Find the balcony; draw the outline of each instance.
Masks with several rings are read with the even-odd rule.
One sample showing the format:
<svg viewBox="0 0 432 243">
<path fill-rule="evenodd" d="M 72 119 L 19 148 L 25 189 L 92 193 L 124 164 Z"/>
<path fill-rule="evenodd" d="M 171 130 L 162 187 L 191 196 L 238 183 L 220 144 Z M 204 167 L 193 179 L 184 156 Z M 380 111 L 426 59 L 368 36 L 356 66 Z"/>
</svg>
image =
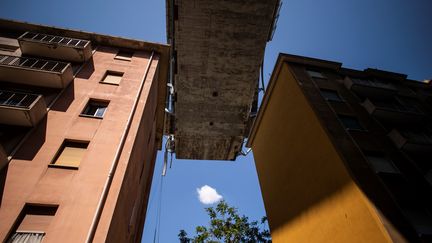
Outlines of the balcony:
<svg viewBox="0 0 432 243">
<path fill-rule="evenodd" d="M 392 141 L 398 149 L 404 150 L 408 152 L 417 153 L 432 153 L 432 134 L 427 131 L 421 132 L 401 131 L 394 129 L 387 135 Z"/>
<path fill-rule="evenodd" d="M 70 64 L 65 62 L 51 61 L 35 58 L 21 57 L 2 55 L 0 55 L 0 80 L 15 83 L 54 88 L 65 88 L 73 79 L 73 72 Z"/>
<path fill-rule="evenodd" d="M 27 32 L 18 38 L 19 45 L 21 50 L 24 55 L 28 55 L 45 57 L 62 60 L 74 62 L 85 62 L 91 57 L 92 53 L 91 45 L 90 41 L 59 36 L 50 35 L 38 33 L 31 32 Z"/>
<path fill-rule="evenodd" d="M 378 80 L 361 79 L 357 78 L 352 78 L 346 77 L 344 81 L 346 88 L 362 96 L 369 97 L 377 97 L 390 96 L 394 95 L 397 91 L 396 87 L 390 83 Z"/>
<path fill-rule="evenodd" d="M 37 125 L 39 122 L 47 113 L 45 101 L 41 95 L 10 91 L 0 90 L 0 123 L 2 124 L 31 127 Z"/>
<path fill-rule="evenodd" d="M 422 121 L 426 118 L 426 114 L 412 101 L 403 100 L 398 98 L 392 98 L 387 100 L 374 100 L 366 99 L 362 104 L 368 112 L 370 114 L 380 120 L 392 123 L 414 123 Z"/>
</svg>

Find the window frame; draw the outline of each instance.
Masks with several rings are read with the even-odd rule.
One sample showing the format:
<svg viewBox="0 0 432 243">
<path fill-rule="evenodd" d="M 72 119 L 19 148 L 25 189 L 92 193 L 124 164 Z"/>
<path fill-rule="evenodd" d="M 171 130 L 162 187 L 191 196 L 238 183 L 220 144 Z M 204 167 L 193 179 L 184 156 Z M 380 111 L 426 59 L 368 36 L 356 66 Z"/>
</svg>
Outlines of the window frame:
<svg viewBox="0 0 432 243">
<path fill-rule="evenodd" d="M 363 154 L 366 160 L 366 161 L 372 170 L 377 174 L 383 173 L 388 174 L 393 174 L 397 175 L 402 174 L 401 170 L 396 166 L 391 158 L 384 153 L 382 152 L 376 151 L 372 151 L 366 150 L 368 151 L 362 151 Z M 369 158 L 373 158 L 372 157 L 378 158 L 383 160 L 389 164 L 389 165 L 395 170 L 391 172 L 382 170 L 377 170 L 373 163 Z"/>
<path fill-rule="evenodd" d="M 59 147 L 53 158 L 49 164 L 48 163 L 48 167 L 53 168 L 60 168 L 78 170 L 80 165 L 82 161 L 82 157 L 81 159 L 78 165 L 79 166 L 64 165 L 55 163 L 59 158 L 63 152 L 66 147 L 69 147 L 80 148 L 79 146 L 67 146 L 67 144 L 81 144 L 82 148 L 86 149 L 87 150 L 89 146 L 90 142 L 90 141 L 81 140 L 69 139 L 65 139 Z"/>
<path fill-rule="evenodd" d="M 306 72 L 308 75 L 308 76 L 312 78 L 327 79 L 327 77 L 320 71 L 319 71 L 312 69 L 307 69 L 306 67 Z M 318 75 L 315 75 L 316 74 Z"/>
<path fill-rule="evenodd" d="M 320 93 L 323 98 L 327 101 L 336 102 L 345 103 L 345 101 L 341 96 L 337 90 L 330 89 L 324 88 L 319 88 Z M 324 92 L 334 92 L 339 99 L 334 99 L 326 97 L 323 93 Z"/>
<path fill-rule="evenodd" d="M 80 113 L 79 117 L 84 117 L 98 119 L 103 119 L 107 112 L 108 107 L 110 102 L 109 100 L 104 100 L 100 99 L 90 98 Z M 96 107 L 98 104 L 102 104 L 105 105 L 105 109 L 102 115 L 102 116 L 93 115 L 85 114 L 86 110 L 88 109 L 89 105 L 93 105 L 91 104 L 95 104 Z M 97 112 L 96 110 L 95 115 Z"/>
<path fill-rule="evenodd" d="M 46 232 L 41 229 L 42 230 L 19 230 L 20 227 L 24 220 L 27 214 L 28 215 L 43 215 L 55 217 L 56 214 L 58 210 L 59 206 L 58 204 L 44 204 L 24 203 L 26 204 L 22 207 L 20 212 L 14 223 L 12 228 L 8 233 L 6 238 L 8 243 L 14 235 L 14 234 L 19 233 L 31 233 L 42 234 L 42 241 L 43 243 L 43 239 L 46 235 Z"/>
<path fill-rule="evenodd" d="M 131 62 L 134 55 L 134 52 L 133 51 L 125 50 L 120 49 L 116 54 L 116 56 L 114 58 L 115 60 L 119 60 L 124 61 Z M 127 55 L 120 55 L 122 54 L 129 54 Z M 129 56 L 130 53 L 130 58 Z"/>
<path fill-rule="evenodd" d="M 103 76 L 100 82 L 99 83 L 110 85 L 119 86 L 121 82 L 122 81 L 124 76 L 124 72 L 110 70 L 106 70 L 106 71 Z M 117 83 L 115 83 L 105 82 L 105 80 L 108 75 L 116 76 L 120 76 L 121 77 L 119 82 Z"/>
<path fill-rule="evenodd" d="M 363 124 L 360 121 L 357 117 L 349 114 L 342 114 L 338 113 L 337 116 L 337 118 L 342 125 L 345 129 L 345 130 L 350 131 L 367 131 L 367 130 Z M 356 120 L 360 128 L 352 128 L 345 126 L 345 124 L 341 118 L 342 117 L 352 118 Z"/>
</svg>

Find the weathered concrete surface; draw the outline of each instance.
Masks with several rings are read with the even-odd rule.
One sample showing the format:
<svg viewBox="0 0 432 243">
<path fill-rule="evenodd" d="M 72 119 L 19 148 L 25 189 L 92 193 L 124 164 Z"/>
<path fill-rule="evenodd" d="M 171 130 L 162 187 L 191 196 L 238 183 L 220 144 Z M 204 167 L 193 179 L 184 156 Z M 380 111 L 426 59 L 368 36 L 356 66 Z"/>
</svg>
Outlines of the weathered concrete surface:
<svg viewBox="0 0 432 243">
<path fill-rule="evenodd" d="M 254 97 L 257 91 L 257 83 L 264 50 L 273 22 L 277 0 L 264 1 L 260 0 L 230 0 L 225 1 L 203 0 L 198 1 L 184 0 L 177 0 L 174 9 L 174 37 L 177 62 L 174 87 L 176 92 L 175 113 L 175 150 L 177 159 L 234 160 L 241 149 Z M 167 4 L 168 38 L 172 39 L 172 3 L 168 0 Z"/>
</svg>

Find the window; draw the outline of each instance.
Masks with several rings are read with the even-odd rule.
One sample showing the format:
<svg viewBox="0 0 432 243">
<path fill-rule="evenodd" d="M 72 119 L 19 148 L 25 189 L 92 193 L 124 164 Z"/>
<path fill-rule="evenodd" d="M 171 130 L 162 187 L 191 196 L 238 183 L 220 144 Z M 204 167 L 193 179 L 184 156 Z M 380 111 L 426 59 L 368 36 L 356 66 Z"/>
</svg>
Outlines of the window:
<svg viewBox="0 0 432 243">
<path fill-rule="evenodd" d="M 133 52 L 126 51 L 122 51 L 122 50 L 118 52 L 115 58 L 116 59 L 126 61 L 130 61 L 132 60 Z"/>
<path fill-rule="evenodd" d="M 89 142 L 88 142 L 65 141 L 62 145 L 53 162 L 48 166 L 53 167 L 78 168 L 85 153 Z"/>
<path fill-rule="evenodd" d="M 383 155 L 382 155 L 375 153 L 369 153 L 365 155 L 369 163 L 376 173 L 382 172 L 386 173 L 389 173 L 400 174 L 400 172 L 390 159 Z"/>
<path fill-rule="evenodd" d="M 81 116 L 97 118 L 103 118 L 104 115 L 107 109 L 108 103 L 110 102 L 106 101 L 101 101 L 90 99 L 86 106 L 84 110 L 82 111 Z"/>
<path fill-rule="evenodd" d="M 343 115 L 338 115 L 339 120 L 341 121 L 346 129 L 359 130 L 364 130 L 364 129 L 360 123 L 357 119 L 357 118 L 351 116 Z"/>
<path fill-rule="evenodd" d="M 320 89 L 321 94 L 326 100 L 333 101 L 343 102 L 342 98 L 339 96 L 338 92 L 334 90 L 324 89 Z"/>
<path fill-rule="evenodd" d="M 20 222 L 18 226 L 7 242 L 10 243 L 28 242 L 37 243 L 42 242 L 50 223 L 56 212 L 58 207 L 58 205 L 48 206 L 25 205 L 25 206 L 20 216 Z"/>
<path fill-rule="evenodd" d="M 102 83 L 110 84 L 119 85 L 120 82 L 123 76 L 123 73 L 119 72 L 109 71 L 107 71 L 104 77 L 101 82 Z"/>
<path fill-rule="evenodd" d="M 314 78 L 325 78 L 321 72 L 311 70 L 307 70 L 307 72 L 309 75 L 310 76 Z"/>
</svg>

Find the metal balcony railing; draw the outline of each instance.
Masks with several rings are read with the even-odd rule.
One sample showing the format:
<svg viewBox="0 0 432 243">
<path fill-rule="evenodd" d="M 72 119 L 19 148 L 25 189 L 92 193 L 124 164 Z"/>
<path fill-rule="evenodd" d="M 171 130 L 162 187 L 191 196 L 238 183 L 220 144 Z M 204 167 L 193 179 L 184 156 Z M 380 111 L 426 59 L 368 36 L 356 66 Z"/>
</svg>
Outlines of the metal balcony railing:
<svg viewBox="0 0 432 243">
<path fill-rule="evenodd" d="M 390 83 L 384 82 L 377 80 L 362 79 L 356 78 L 351 78 L 351 79 L 353 82 L 355 84 L 372 87 L 379 88 L 394 90 L 396 89 L 395 86 Z"/>
<path fill-rule="evenodd" d="M 35 58 L 21 57 L 2 55 L 0 55 L 0 65 L 5 66 L 14 67 L 18 67 L 26 69 L 37 70 L 51 72 L 62 73 L 64 70 L 68 65 L 69 64 L 65 62 L 53 61 L 49 61 L 41 59 Z"/>
<path fill-rule="evenodd" d="M 376 106 L 380 108 L 396 111 L 401 112 L 421 113 L 423 113 L 419 107 L 409 102 L 404 102 L 399 100 L 399 99 L 393 98 L 395 99 L 385 100 L 375 100 L 371 102 Z"/>
<path fill-rule="evenodd" d="M 38 95 L 25 93 L 0 90 L 0 106 L 16 107 L 21 108 L 25 108 L 29 109 L 30 107 L 36 100 L 39 96 Z"/>
<path fill-rule="evenodd" d="M 72 38 L 57 36 L 39 33 L 29 32 L 27 32 L 18 39 L 22 39 L 34 41 L 46 43 L 55 44 L 61 45 L 69 47 L 84 48 L 89 42 L 88 40 L 84 40 Z"/>
<path fill-rule="evenodd" d="M 404 131 L 400 131 L 400 132 L 409 142 L 419 144 L 423 144 L 432 145 L 432 133 L 431 135 L 428 131 L 422 132 L 424 133 L 418 132 Z"/>
<path fill-rule="evenodd" d="M 71 65 L 69 63 L 57 61 L 26 57 L 21 57 L 5 55 L 0 55 L 0 81 L 23 84 L 35 86 L 55 88 L 65 88 L 69 83 L 73 81 L 73 73 Z"/>
<path fill-rule="evenodd" d="M 0 124 L 12 125 L 17 126 L 24 126 L 31 127 L 37 125 L 43 118 L 47 114 L 46 104 L 42 95 L 29 93 L 12 91 L 8 90 L 0 90 Z"/>
<path fill-rule="evenodd" d="M 91 58 L 92 54 L 91 42 L 88 40 L 84 40 L 80 39 L 46 34 L 33 32 L 26 32 L 17 39 L 19 43 L 21 52 L 25 55 L 43 57 L 50 58 L 57 60 L 69 61 L 74 62 L 85 62 Z"/>
<path fill-rule="evenodd" d="M 428 129 L 417 129 L 416 131 L 408 130 L 401 130 L 393 129 L 388 135 L 388 136 L 398 149 L 402 149 L 413 154 L 423 157 L 425 156 L 424 154 L 426 153 L 430 155 L 432 151 L 432 132 Z"/>
</svg>

